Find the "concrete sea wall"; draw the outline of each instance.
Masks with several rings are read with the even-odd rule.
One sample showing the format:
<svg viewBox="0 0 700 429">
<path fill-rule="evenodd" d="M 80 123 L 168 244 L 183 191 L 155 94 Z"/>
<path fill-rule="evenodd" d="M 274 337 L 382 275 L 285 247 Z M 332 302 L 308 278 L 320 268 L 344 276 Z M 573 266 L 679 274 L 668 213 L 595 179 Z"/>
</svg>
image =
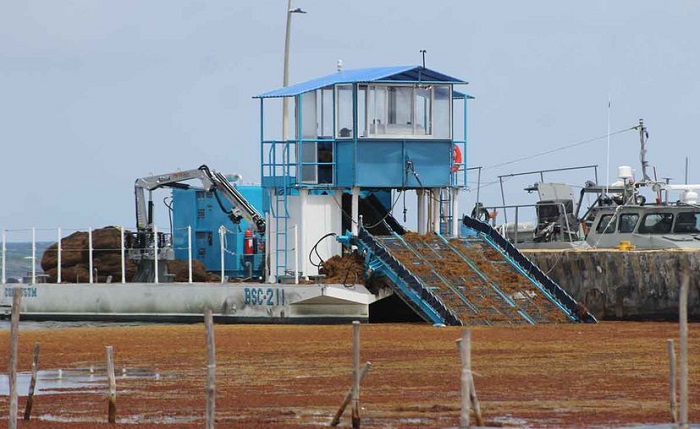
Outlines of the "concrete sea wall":
<svg viewBox="0 0 700 429">
<path fill-rule="evenodd" d="M 571 250 L 530 250 L 522 251 L 525 255 L 578 301 L 583 303 L 600 320 L 678 320 L 679 298 L 680 285 L 685 272 L 689 275 L 688 315 L 691 320 L 700 320 L 700 251 L 694 250 L 642 251 L 590 250 L 570 249 Z"/>
</svg>

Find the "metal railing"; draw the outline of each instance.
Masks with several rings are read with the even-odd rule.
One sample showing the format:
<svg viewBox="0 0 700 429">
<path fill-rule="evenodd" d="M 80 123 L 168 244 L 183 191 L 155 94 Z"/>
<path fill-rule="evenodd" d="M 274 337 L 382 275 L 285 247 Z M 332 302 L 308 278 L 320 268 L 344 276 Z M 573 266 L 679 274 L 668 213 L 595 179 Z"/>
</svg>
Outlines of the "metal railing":
<svg viewBox="0 0 700 429">
<path fill-rule="evenodd" d="M 188 269 L 186 283 L 193 283 L 193 264 L 194 260 L 193 231 L 191 225 L 171 231 L 166 229 L 162 231 L 156 227 L 146 232 L 131 232 L 122 227 L 116 227 L 118 236 L 110 235 L 109 242 L 114 243 L 119 242 L 118 246 L 99 245 L 106 241 L 100 237 L 96 246 L 95 231 L 101 231 L 92 228 L 82 229 L 47 228 L 3 229 L 0 246 L 0 284 L 15 283 L 35 284 L 40 283 L 111 283 L 114 277 L 121 283 L 134 282 L 127 278 L 129 265 L 128 261 L 140 262 L 145 260 L 152 261 L 154 272 L 153 283 L 169 283 L 172 279 L 161 278 L 159 267 L 165 260 L 174 260 L 176 250 L 180 255 L 179 260 L 185 260 L 185 251 Z M 221 283 L 225 283 L 232 268 L 227 266 L 226 255 L 241 256 L 243 267 L 248 267 L 248 278 L 252 278 L 253 262 L 243 260 L 247 255 L 238 249 L 238 243 L 232 243 L 227 235 L 233 233 L 222 225 L 218 231 L 218 247 L 221 253 L 220 266 L 209 271 L 221 274 Z M 284 252 L 293 252 L 294 283 L 298 283 L 301 263 L 298 251 L 299 243 L 298 227 L 290 227 L 295 247 Z M 106 254 L 119 257 L 119 268 L 99 273 L 99 260 L 103 261 Z M 85 234 L 85 239 L 79 246 L 66 244 L 68 239 L 78 233 Z M 50 266 L 41 267 L 41 262 L 48 253 Z M 66 270 L 73 266 L 85 268 L 73 270 L 69 279 L 66 275 Z M 174 234 L 178 236 L 178 240 L 173 239 Z"/>
<path fill-rule="evenodd" d="M 54 253 L 56 261 L 48 270 L 55 267 L 55 283 L 63 283 L 67 259 L 77 259 L 87 264 L 87 284 L 100 283 L 100 274 L 95 264 L 96 252 L 98 257 L 108 253 L 119 254 L 121 283 L 126 283 L 127 259 L 147 258 L 160 254 L 166 249 L 172 250 L 172 234 L 168 232 L 158 232 L 157 228 L 147 233 L 130 233 L 122 227 L 115 227 L 119 232 L 119 247 L 95 247 L 94 228 L 87 228 L 87 230 L 59 228 L 51 228 L 3 229 L 0 253 L 0 284 L 21 282 L 30 284 L 47 283 L 50 277 L 38 266 L 46 254 Z M 87 233 L 85 246 L 65 247 L 66 240 L 75 234 Z M 10 256 L 15 260 L 29 261 L 29 267 L 23 265 L 19 268 L 25 270 L 20 275 L 15 268 L 15 273 L 8 273 L 8 265 Z M 192 253 L 191 228 L 187 227 L 189 255 L 189 282 L 192 283 Z M 114 273 L 104 274 L 102 283 L 111 283 Z M 158 258 L 154 258 L 156 269 L 156 283 L 159 282 L 157 271 Z M 80 277 L 76 273 L 75 282 L 80 282 Z M 46 233 L 55 231 L 52 238 Z M 43 252 L 42 256 L 37 254 Z"/>
<path fill-rule="evenodd" d="M 563 217 L 565 229 L 565 236 L 569 239 L 557 241 L 564 241 L 573 242 L 581 239 L 578 235 L 578 231 L 572 231 L 566 211 L 565 203 L 559 202 L 549 202 L 545 204 L 508 205 L 492 206 L 481 206 L 476 210 L 484 210 L 483 214 L 489 216 L 482 220 L 478 212 L 476 218 L 485 222 L 491 221 L 491 226 L 507 239 L 513 243 L 519 243 L 519 227 L 520 213 L 521 209 L 525 209 L 534 210 L 535 214 L 534 218 L 535 228 L 533 235 L 537 228 L 537 207 L 550 206 L 557 206 L 559 211 L 559 216 Z M 507 210 L 514 211 L 514 218 L 512 238 L 510 237 L 509 230 L 510 225 L 507 221 Z M 498 225 L 495 219 L 500 209 L 503 211 L 505 223 Z M 471 213 L 473 218 L 475 213 Z M 496 213 L 492 216 L 491 217 L 491 213 Z"/>
</svg>

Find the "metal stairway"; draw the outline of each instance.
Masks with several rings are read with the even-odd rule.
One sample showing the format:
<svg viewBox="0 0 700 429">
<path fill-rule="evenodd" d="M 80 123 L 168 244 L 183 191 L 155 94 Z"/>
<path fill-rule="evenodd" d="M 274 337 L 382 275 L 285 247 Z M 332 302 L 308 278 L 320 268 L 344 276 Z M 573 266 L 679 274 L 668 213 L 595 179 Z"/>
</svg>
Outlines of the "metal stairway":
<svg viewBox="0 0 700 429">
<path fill-rule="evenodd" d="M 589 315 L 581 318 L 575 301 L 566 295 L 574 303 L 564 303 L 545 286 L 487 237 L 480 235 L 467 239 L 448 240 L 440 235 L 421 235 L 413 234 L 378 237 L 361 228 L 358 235 L 357 245 L 366 252 L 365 263 L 370 273 L 378 273 L 387 276 L 393 284 L 394 292 L 424 319 L 434 324 L 459 325 L 529 324 L 544 323 L 558 323 L 572 321 L 596 321 Z"/>
</svg>

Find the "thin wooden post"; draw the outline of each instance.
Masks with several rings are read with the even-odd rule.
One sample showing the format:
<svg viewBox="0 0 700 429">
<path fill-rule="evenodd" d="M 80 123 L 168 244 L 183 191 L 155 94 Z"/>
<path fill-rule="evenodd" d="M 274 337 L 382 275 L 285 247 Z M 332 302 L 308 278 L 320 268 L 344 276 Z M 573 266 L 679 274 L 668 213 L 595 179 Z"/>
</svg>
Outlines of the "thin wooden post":
<svg viewBox="0 0 700 429">
<path fill-rule="evenodd" d="M 40 343 L 36 341 L 34 348 L 34 353 L 32 365 L 32 376 L 29 387 L 25 409 L 24 416 L 24 420 L 26 421 L 30 420 L 32 405 L 33 407 L 33 397 L 35 389 L 37 377 L 39 356 L 40 350 Z"/>
<path fill-rule="evenodd" d="M 681 429 L 687 429 L 689 424 L 688 419 L 688 320 L 687 309 L 689 282 L 689 276 L 686 272 L 682 278 L 679 303 L 680 344 L 680 356 L 679 360 L 680 370 L 680 412 L 679 421 Z"/>
<path fill-rule="evenodd" d="M 340 419 L 346 408 L 352 398 L 353 387 L 351 387 L 346 394 L 342 402 L 340 407 L 336 413 L 330 425 L 332 426 L 336 426 L 340 423 Z M 371 362 L 366 362 L 362 368 L 360 374 L 360 382 L 362 381 L 369 370 L 371 366 Z M 354 372 L 353 377 L 354 379 Z"/>
<path fill-rule="evenodd" d="M 214 429 L 215 405 L 215 371 L 216 365 L 213 323 L 212 309 L 207 309 L 205 315 L 205 321 L 207 340 L 207 374 L 206 397 L 206 429 Z"/>
<path fill-rule="evenodd" d="M 482 415 L 479 402 L 477 397 L 476 392 L 473 376 L 473 374 L 470 369 L 470 397 L 471 403 L 473 407 L 476 421 L 479 426 L 484 426 L 485 424 Z"/>
<path fill-rule="evenodd" d="M 9 378 L 10 397 L 9 412 L 9 418 L 8 429 L 17 429 L 18 396 L 17 393 L 17 363 L 19 328 L 19 318 L 22 288 L 15 288 L 13 291 L 13 300 L 11 312 L 11 324 L 10 347 Z"/>
<path fill-rule="evenodd" d="M 353 321 L 353 377 L 352 400 L 352 429 L 359 429 L 361 424 L 360 413 L 359 391 L 360 381 L 360 321 Z"/>
<path fill-rule="evenodd" d="M 109 383 L 108 410 L 108 423 L 116 423 L 116 386 L 115 369 L 113 355 L 113 346 L 106 346 L 106 352 L 107 374 Z"/>
<path fill-rule="evenodd" d="M 460 428 L 470 428 L 470 374 L 471 359 L 470 352 L 470 330 L 464 329 L 462 333 L 460 352 L 462 366 L 461 375 L 461 403 L 460 424 Z"/>
<path fill-rule="evenodd" d="M 482 415 L 479 402 L 477 396 L 474 382 L 473 373 L 469 367 L 469 396 L 471 405 L 474 409 L 475 420 L 480 427 L 485 425 Z M 460 354 L 460 358 L 462 358 L 462 339 L 456 340 L 458 349 Z"/>
<path fill-rule="evenodd" d="M 672 423 L 678 423 L 677 395 L 676 378 L 676 359 L 674 345 L 674 341 L 671 339 L 667 339 L 667 347 L 669 358 L 669 408 L 671 420 Z"/>
</svg>

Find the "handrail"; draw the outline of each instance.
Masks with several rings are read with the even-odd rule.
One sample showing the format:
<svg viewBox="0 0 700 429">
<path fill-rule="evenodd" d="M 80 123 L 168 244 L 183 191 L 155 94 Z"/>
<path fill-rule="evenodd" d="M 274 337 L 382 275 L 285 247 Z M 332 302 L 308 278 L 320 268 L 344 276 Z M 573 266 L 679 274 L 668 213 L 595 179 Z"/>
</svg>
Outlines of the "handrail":
<svg viewBox="0 0 700 429">
<path fill-rule="evenodd" d="M 519 210 L 525 208 L 537 208 L 538 204 L 520 204 L 518 205 L 483 206 L 479 208 L 488 211 L 496 210 L 496 212 L 500 209 L 504 210 L 504 219 L 506 219 L 506 223 L 502 225 L 505 233 L 507 230 L 507 217 L 505 214 L 507 209 L 515 209 L 514 234 L 513 242 L 518 243 L 518 236 Z M 564 203 L 560 202 L 547 202 L 546 205 L 555 205 L 559 206 L 560 212 L 566 214 L 566 208 Z M 571 232 L 572 231 L 568 216 L 564 215 L 565 226 L 567 232 Z M 568 233 L 566 235 L 570 243 L 577 241 L 572 234 Z M 492 220 L 493 227 L 496 227 L 495 222 L 495 216 Z"/>
<path fill-rule="evenodd" d="M 65 255 L 74 252 L 85 252 L 88 257 L 86 263 L 90 267 L 87 279 L 87 284 L 98 283 L 97 275 L 100 274 L 95 266 L 95 260 L 100 257 L 100 253 L 111 252 L 119 256 L 122 283 L 126 283 L 126 260 L 132 256 L 130 244 L 142 243 L 141 251 L 143 255 L 152 257 L 157 253 L 176 249 L 173 244 L 173 232 L 158 232 L 156 236 L 153 232 L 129 232 L 123 227 L 113 227 L 119 230 L 119 238 L 120 246 L 116 248 L 94 246 L 94 234 L 96 230 L 92 228 L 80 229 L 68 229 L 58 228 L 2 229 L 2 234 L 0 252 L 0 284 L 7 284 L 11 280 L 15 279 L 30 284 L 45 283 L 48 278 L 47 274 L 39 271 L 37 265 L 44 255 L 37 255 L 37 251 L 47 252 L 50 246 L 55 245 L 56 261 L 56 283 L 61 283 L 65 280 L 63 276 L 65 259 Z M 8 248 L 10 243 L 25 243 L 31 246 L 31 255 L 21 254 L 16 257 L 30 261 L 31 265 L 25 273 L 8 273 Z M 87 247 L 68 248 L 63 245 L 64 240 L 75 233 L 87 233 Z M 192 283 L 192 246 L 191 227 L 181 228 L 185 230 L 187 235 L 188 262 L 189 266 L 189 283 Z M 31 236 L 30 240 L 8 240 L 8 233 L 27 233 L 31 231 Z M 56 231 L 51 239 L 39 239 L 37 231 Z"/>
</svg>

